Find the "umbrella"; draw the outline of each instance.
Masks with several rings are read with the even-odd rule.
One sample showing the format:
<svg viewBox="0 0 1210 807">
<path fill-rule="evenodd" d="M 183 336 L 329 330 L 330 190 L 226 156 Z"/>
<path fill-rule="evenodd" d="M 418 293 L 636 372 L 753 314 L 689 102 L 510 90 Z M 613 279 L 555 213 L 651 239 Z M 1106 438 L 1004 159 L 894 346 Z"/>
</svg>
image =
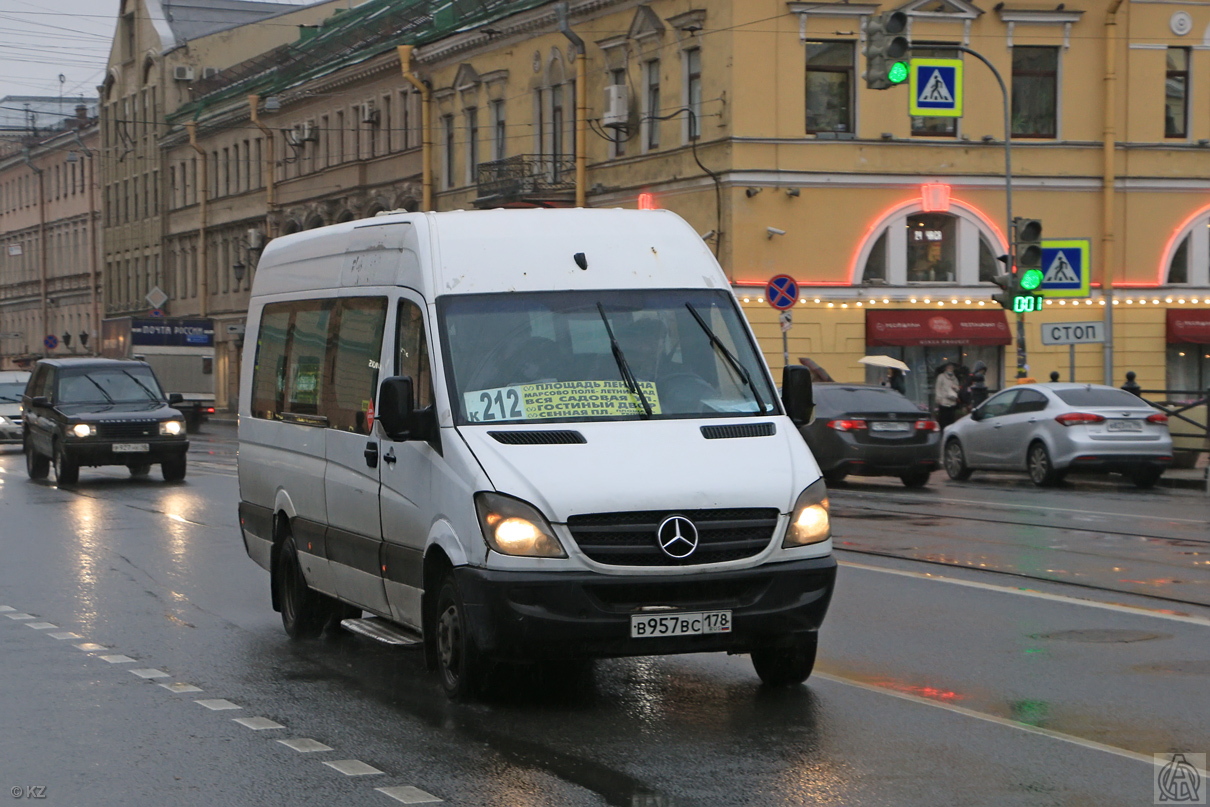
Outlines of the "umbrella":
<svg viewBox="0 0 1210 807">
<path fill-rule="evenodd" d="M 825 369 L 812 359 L 800 356 L 799 363 L 811 370 L 812 380 L 818 382 L 833 382 L 834 380 Z"/>
<path fill-rule="evenodd" d="M 862 357 L 859 362 L 868 365 L 898 369 L 904 372 L 910 372 L 908 365 L 902 361 L 888 356 L 876 355 Z"/>
</svg>

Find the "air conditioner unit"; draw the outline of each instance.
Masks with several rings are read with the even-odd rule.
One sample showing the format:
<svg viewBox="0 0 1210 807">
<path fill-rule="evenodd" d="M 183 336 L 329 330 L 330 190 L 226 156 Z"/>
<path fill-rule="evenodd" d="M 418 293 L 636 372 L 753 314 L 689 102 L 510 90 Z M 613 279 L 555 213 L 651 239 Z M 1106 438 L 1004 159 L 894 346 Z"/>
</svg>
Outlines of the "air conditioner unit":
<svg viewBox="0 0 1210 807">
<path fill-rule="evenodd" d="M 220 68 L 214 67 L 204 67 L 202 70 L 202 79 L 209 79 L 214 77 L 220 72 Z"/>
<path fill-rule="evenodd" d="M 193 81 L 195 76 L 193 66 L 179 65 L 173 67 L 173 78 L 177 81 Z"/>
<path fill-rule="evenodd" d="M 380 122 L 380 115 L 379 110 L 375 108 L 372 104 L 365 104 L 362 109 L 362 123 L 372 125 L 378 125 Z"/>
<path fill-rule="evenodd" d="M 301 126 L 296 124 L 293 128 L 284 131 L 286 142 L 293 147 L 301 147 L 303 144 Z"/>
<path fill-rule="evenodd" d="M 264 245 L 264 235 L 261 230 L 254 228 L 249 228 L 246 235 L 246 239 L 249 249 L 255 250 L 262 249 Z"/>
<path fill-rule="evenodd" d="M 610 85 L 605 87 L 605 102 L 604 107 L 605 111 L 602 118 L 602 126 L 610 128 L 626 128 L 628 120 L 628 87 L 624 85 Z"/>
<path fill-rule="evenodd" d="M 318 131 L 313 121 L 307 121 L 302 124 L 299 134 L 301 142 L 319 142 L 319 137 Z"/>
</svg>

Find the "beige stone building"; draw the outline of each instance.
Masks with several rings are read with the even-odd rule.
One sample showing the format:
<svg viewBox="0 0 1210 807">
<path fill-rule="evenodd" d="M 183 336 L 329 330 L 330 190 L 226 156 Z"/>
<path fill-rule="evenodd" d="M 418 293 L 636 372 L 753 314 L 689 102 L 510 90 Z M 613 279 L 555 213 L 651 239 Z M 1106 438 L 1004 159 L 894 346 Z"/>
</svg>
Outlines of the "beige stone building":
<svg viewBox="0 0 1210 807">
<path fill-rule="evenodd" d="M 22 369 L 43 356 L 92 355 L 96 350 L 100 316 L 100 209 L 98 191 L 99 134 L 95 118 L 87 118 L 87 107 L 80 107 L 80 117 L 69 121 L 69 127 L 35 139 L 26 139 L 19 152 L 0 158 L 0 369 Z"/>
</svg>

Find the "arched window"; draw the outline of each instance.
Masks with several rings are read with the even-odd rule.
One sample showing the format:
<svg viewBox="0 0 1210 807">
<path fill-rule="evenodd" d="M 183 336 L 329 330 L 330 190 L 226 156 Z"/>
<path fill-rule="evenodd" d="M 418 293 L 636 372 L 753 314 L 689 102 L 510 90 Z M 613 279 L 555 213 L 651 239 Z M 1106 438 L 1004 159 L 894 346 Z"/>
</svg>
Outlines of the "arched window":
<svg viewBox="0 0 1210 807">
<path fill-rule="evenodd" d="M 1168 243 L 1162 260 L 1160 277 L 1161 283 L 1169 285 L 1210 286 L 1210 205 L 1199 210 L 1178 228 Z"/>
<path fill-rule="evenodd" d="M 946 200 L 945 210 L 926 209 L 921 200 L 917 199 L 900 205 L 884 214 L 870 230 L 856 256 L 850 281 L 855 285 L 879 285 L 900 286 L 917 285 L 972 286 L 991 281 L 992 277 L 1004 271 L 1004 265 L 996 258 L 1008 251 L 1003 236 L 987 217 L 975 208 L 955 200 Z"/>
</svg>

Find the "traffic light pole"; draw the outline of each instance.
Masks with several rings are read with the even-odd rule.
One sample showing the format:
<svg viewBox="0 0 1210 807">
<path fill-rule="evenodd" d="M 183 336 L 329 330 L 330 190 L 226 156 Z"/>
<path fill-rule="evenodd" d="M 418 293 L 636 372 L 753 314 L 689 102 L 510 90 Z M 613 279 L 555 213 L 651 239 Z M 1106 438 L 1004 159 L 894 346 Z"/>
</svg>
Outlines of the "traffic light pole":
<svg viewBox="0 0 1210 807">
<path fill-rule="evenodd" d="M 1017 267 L 1013 231 L 1011 137 L 1011 113 L 1009 96 L 1006 85 L 997 69 L 984 56 L 972 49 L 956 45 L 955 50 L 972 55 L 986 65 L 996 79 L 1002 91 L 1004 126 L 1005 178 L 1006 204 L 1006 225 L 1005 234 L 1008 242 L 1009 270 L 1016 281 Z M 1016 330 L 1017 378 L 1023 378 L 1027 376 L 1026 366 L 1027 362 L 1024 314 L 1017 313 Z"/>
</svg>

